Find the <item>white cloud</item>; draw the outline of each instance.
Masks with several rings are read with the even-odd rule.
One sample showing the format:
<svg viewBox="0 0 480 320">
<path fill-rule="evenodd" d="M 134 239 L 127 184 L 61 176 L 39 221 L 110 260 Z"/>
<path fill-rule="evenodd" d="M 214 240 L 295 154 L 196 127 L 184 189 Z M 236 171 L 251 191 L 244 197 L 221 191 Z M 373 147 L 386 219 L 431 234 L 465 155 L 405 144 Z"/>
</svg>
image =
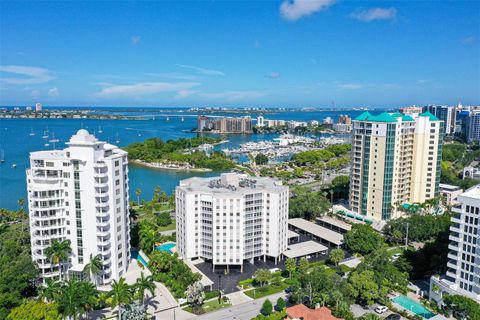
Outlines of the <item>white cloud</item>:
<svg viewBox="0 0 480 320">
<path fill-rule="evenodd" d="M 175 97 L 179 99 L 184 98 L 185 98 L 198 92 L 199 91 L 193 90 L 179 90 L 177 93 L 177 95 Z"/>
<path fill-rule="evenodd" d="M 177 92 L 177 94 L 184 91 L 197 86 L 201 83 L 193 82 L 180 82 L 176 83 L 162 82 L 144 82 L 142 83 L 138 83 L 126 85 L 112 85 L 104 87 L 100 92 L 96 93 L 96 96 L 103 97 L 135 96 L 139 96 L 164 92 Z"/>
<path fill-rule="evenodd" d="M 0 72 L 11 74 L 14 75 L 9 77 L 5 76 L 0 77 L 0 81 L 9 84 L 19 85 L 34 84 L 38 84 L 47 82 L 55 78 L 48 69 L 38 67 L 34 67 L 13 65 L 9 65 L 7 66 L 0 66 Z"/>
<path fill-rule="evenodd" d="M 139 36 L 133 36 L 131 39 L 131 41 L 133 45 L 137 45 L 140 44 L 141 40 L 141 37 Z"/>
<path fill-rule="evenodd" d="M 280 72 L 272 72 L 268 75 L 266 76 L 270 78 L 272 79 L 275 79 L 280 78 L 281 75 Z"/>
<path fill-rule="evenodd" d="M 365 87 L 365 85 L 357 83 L 337 83 L 336 86 L 339 89 L 352 90 L 356 90 L 361 89 Z"/>
<path fill-rule="evenodd" d="M 36 90 L 32 90 L 31 92 L 31 96 L 34 98 L 37 98 L 39 95 L 39 91 L 35 89 Z"/>
<path fill-rule="evenodd" d="M 281 16 L 287 20 L 293 21 L 297 20 L 301 18 L 326 9 L 332 5 L 337 1 L 335 0 L 284 0 L 280 7 Z"/>
<path fill-rule="evenodd" d="M 184 68 L 188 69 L 193 70 L 201 74 L 215 76 L 225 76 L 225 73 L 221 71 L 194 66 L 189 65 L 177 64 L 178 67 Z"/>
<path fill-rule="evenodd" d="M 377 20 L 390 20 L 395 18 L 397 13 L 397 11 L 394 7 L 388 8 L 383 8 L 375 7 L 377 8 L 372 8 L 363 10 L 359 10 L 350 14 L 350 17 L 357 20 L 365 22 L 369 22 Z"/>
<path fill-rule="evenodd" d="M 264 96 L 264 94 L 260 92 L 256 91 L 225 91 L 227 92 L 207 93 L 200 93 L 199 96 L 200 96 L 207 99 L 216 100 L 224 100 L 230 102 L 232 102 L 242 100 L 253 99 L 258 98 Z"/>
<path fill-rule="evenodd" d="M 58 97 L 60 93 L 59 92 L 58 88 L 56 87 L 52 88 L 48 90 L 48 95 L 52 97 Z"/>
<path fill-rule="evenodd" d="M 476 41 L 476 37 L 474 36 L 467 36 L 469 37 L 465 37 L 461 39 L 461 43 L 465 45 L 467 45 L 474 44 Z"/>
</svg>

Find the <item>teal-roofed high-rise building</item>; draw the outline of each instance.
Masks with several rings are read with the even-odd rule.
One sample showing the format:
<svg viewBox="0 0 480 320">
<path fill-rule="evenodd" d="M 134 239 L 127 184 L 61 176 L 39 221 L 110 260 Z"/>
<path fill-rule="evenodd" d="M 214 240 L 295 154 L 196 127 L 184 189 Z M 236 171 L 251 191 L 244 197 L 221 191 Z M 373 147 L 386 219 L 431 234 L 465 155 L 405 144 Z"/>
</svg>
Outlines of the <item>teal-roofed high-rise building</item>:
<svg viewBox="0 0 480 320">
<path fill-rule="evenodd" d="M 400 206 L 415 203 L 421 203 L 438 195 L 439 191 L 441 155 L 444 129 L 444 122 L 428 112 L 418 114 L 406 115 L 399 112 L 374 114 L 366 112 L 353 119 L 352 142 L 352 158 L 349 201 L 351 210 L 355 213 L 376 220 L 387 220 L 400 217 L 406 210 L 399 210 Z"/>
</svg>

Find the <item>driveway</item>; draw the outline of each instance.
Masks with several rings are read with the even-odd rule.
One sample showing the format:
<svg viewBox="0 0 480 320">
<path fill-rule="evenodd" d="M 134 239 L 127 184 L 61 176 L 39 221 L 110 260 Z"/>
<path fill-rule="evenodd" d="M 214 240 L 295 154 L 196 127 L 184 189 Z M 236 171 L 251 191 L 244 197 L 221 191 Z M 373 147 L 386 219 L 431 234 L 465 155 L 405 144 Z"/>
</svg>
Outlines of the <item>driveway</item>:
<svg viewBox="0 0 480 320">
<path fill-rule="evenodd" d="M 284 292 L 279 292 L 281 293 L 274 294 L 270 296 L 254 300 L 223 309 L 193 318 L 197 320 L 247 320 L 251 319 L 259 314 L 263 303 L 267 298 L 275 305 L 278 298 L 282 297 L 286 300 L 286 296 Z"/>
<path fill-rule="evenodd" d="M 228 274 L 225 274 L 227 269 L 223 266 L 216 266 L 214 273 L 212 267 L 212 263 L 208 261 L 196 264 L 194 265 L 213 282 L 212 290 L 218 290 L 219 284 L 219 274 L 221 277 L 220 281 L 222 285 L 220 285 L 225 295 L 233 292 L 240 291 L 237 287 L 239 281 L 251 278 L 257 269 L 262 268 L 268 269 L 275 268 L 284 269 L 285 260 L 278 261 L 276 265 L 274 261 L 267 258 L 264 263 L 263 258 L 256 258 L 253 264 L 244 261 L 243 268 L 243 273 L 240 272 L 240 266 L 230 266 Z M 312 262 L 327 259 L 328 255 L 324 256 L 320 255 L 317 257 L 313 256 L 308 260 Z M 299 242 L 309 241 L 313 239 L 300 234 Z"/>
</svg>

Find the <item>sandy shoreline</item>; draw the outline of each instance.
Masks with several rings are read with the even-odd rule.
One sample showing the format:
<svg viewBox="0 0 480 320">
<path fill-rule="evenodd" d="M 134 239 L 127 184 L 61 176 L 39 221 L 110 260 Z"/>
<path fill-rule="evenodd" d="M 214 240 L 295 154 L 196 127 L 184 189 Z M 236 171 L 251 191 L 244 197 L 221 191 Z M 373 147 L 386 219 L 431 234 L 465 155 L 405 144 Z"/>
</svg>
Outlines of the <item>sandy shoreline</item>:
<svg viewBox="0 0 480 320">
<path fill-rule="evenodd" d="M 212 169 L 204 168 L 199 168 L 191 167 L 190 165 L 186 164 L 179 165 L 177 164 L 167 164 L 155 162 L 155 163 L 143 161 L 138 159 L 134 159 L 136 160 L 130 160 L 129 162 L 133 164 L 143 166 L 154 169 L 168 170 L 179 171 L 205 172 L 209 172 L 213 170 Z"/>
</svg>

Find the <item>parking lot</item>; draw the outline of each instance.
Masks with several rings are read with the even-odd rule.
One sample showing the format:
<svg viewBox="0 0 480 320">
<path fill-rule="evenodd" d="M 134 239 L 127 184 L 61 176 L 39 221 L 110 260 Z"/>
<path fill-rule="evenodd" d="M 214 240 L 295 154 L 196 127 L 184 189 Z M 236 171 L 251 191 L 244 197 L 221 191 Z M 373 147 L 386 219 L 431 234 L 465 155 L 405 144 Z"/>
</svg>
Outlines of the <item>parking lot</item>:
<svg viewBox="0 0 480 320">
<path fill-rule="evenodd" d="M 215 265 L 215 273 L 212 269 L 212 263 L 208 261 L 202 263 L 196 264 L 196 267 L 201 270 L 204 274 L 214 282 L 211 290 L 218 290 L 219 279 L 219 275 L 221 275 L 221 287 L 224 293 L 226 294 L 238 291 L 237 285 L 239 281 L 251 278 L 257 269 L 262 268 L 270 269 L 275 268 L 284 269 L 285 260 L 278 261 L 276 265 L 274 260 L 267 258 L 264 263 L 263 258 L 256 258 L 254 264 L 245 261 L 243 265 L 243 273 L 240 272 L 240 266 L 229 266 L 229 274 L 225 274 L 226 270 L 226 266 Z M 328 259 L 328 253 L 325 255 L 318 255 L 318 257 L 312 255 L 309 261 L 318 261 Z M 311 240 L 311 239 L 301 234 L 299 242 L 303 242 Z"/>
</svg>

